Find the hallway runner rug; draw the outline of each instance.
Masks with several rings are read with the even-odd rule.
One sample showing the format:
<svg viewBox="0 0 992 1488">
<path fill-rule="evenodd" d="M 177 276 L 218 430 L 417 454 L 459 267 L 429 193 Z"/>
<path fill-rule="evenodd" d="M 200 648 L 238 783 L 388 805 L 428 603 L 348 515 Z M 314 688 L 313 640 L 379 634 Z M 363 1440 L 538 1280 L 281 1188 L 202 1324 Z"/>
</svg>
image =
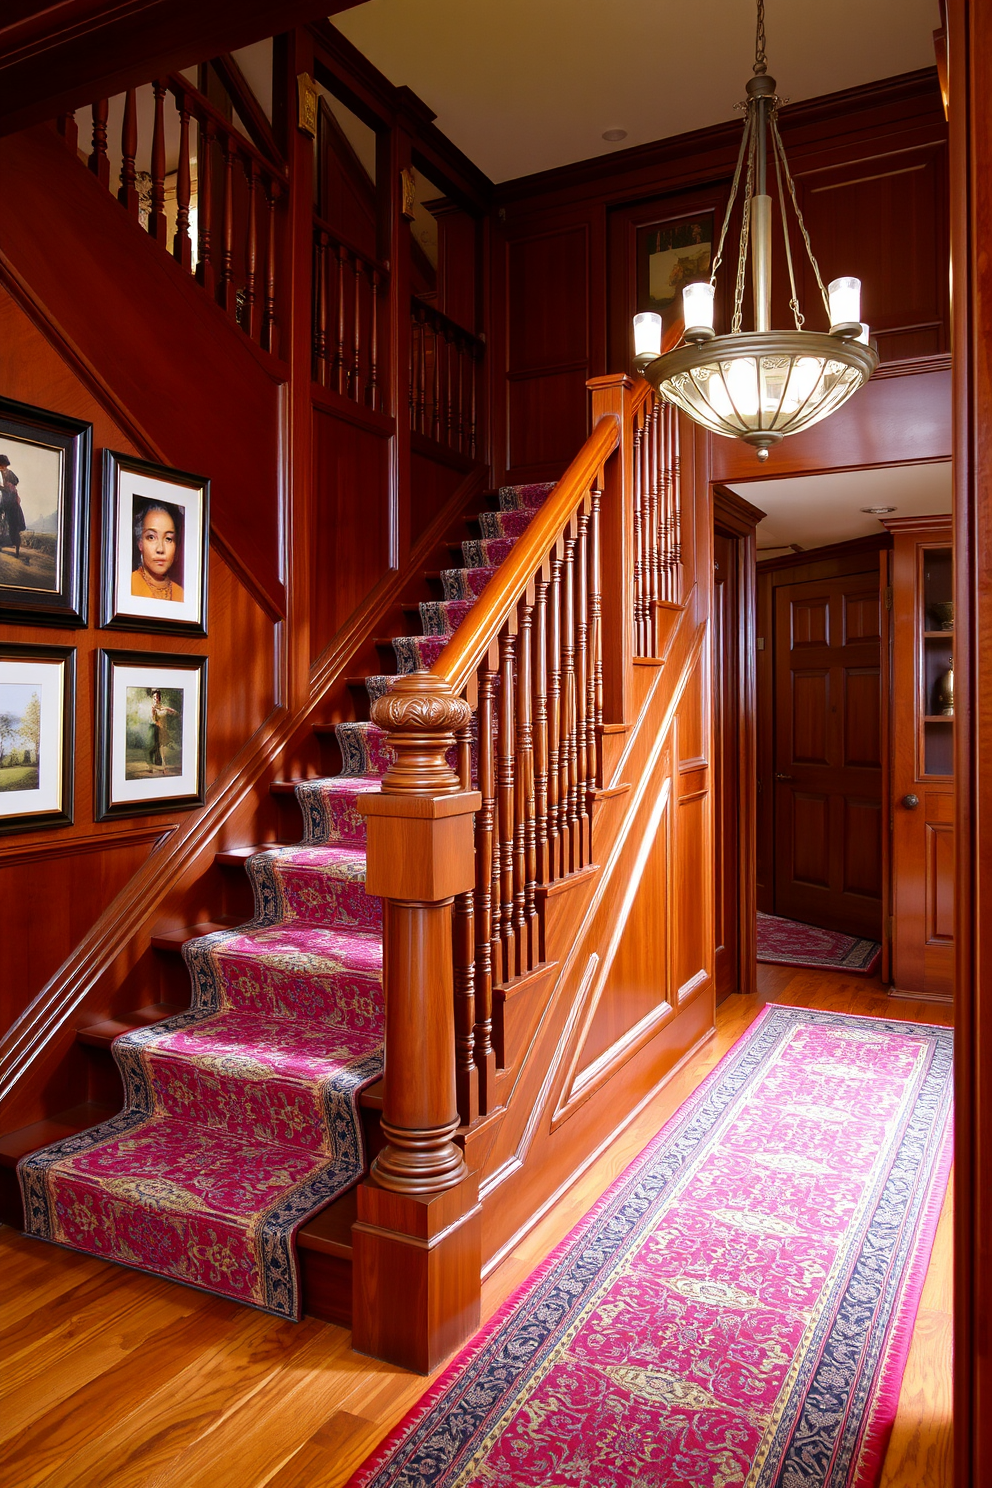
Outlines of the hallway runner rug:
<svg viewBox="0 0 992 1488">
<path fill-rule="evenodd" d="M 563 1243 L 483 1329 L 351 1481 L 350 1488 L 798 1488 L 874 1488 L 880 1473 L 950 1165 L 952 1033 L 945 1028 L 770 1005 L 647 1148 Z"/>
<path fill-rule="evenodd" d="M 873 940 L 853 936 L 758 912 L 757 917 L 757 961 L 766 963 L 842 970 L 867 975 L 875 971 L 881 955 L 881 944 Z"/>
</svg>

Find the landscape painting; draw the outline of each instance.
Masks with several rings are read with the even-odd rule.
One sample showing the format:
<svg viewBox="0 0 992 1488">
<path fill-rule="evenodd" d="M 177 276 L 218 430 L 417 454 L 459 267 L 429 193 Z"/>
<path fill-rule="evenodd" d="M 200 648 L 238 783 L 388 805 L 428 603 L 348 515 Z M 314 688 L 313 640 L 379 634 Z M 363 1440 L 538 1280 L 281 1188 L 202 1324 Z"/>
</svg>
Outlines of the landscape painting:
<svg viewBox="0 0 992 1488">
<path fill-rule="evenodd" d="M 6 833 L 72 823 L 72 789 L 73 691 L 75 652 L 69 648 L 0 643 L 0 832 Z"/>
<path fill-rule="evenodd" d="M 0 584 L 8 587 L 56 592 L 59 580 L 59 544 L 63 523 L 64 481 L 63 477 L 64 453 L 60 447 L 31 442 L 6 435 L 0 435 Z"/>
</svg>

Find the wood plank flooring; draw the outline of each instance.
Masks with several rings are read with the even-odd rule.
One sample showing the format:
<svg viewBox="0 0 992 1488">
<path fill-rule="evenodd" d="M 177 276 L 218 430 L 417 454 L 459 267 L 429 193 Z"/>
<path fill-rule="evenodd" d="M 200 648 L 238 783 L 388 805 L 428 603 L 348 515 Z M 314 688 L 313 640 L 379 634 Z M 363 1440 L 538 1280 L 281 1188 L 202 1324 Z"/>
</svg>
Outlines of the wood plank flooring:
<svg viewBox="0 0 992 1488">
<path fill-rule="evenodd" d="M 0 1316 L 0 1483 L 11 1488 L 338 1488 L 389 1429 L 418 1399 L 430 1381 L 355 1354 L 346 1330 L 314 1321 L 291 1325 L 185 1288 L 24 1238 L 8 1228 L 0 1228 L 3 1295 Z M 951 1010 L 931 1004 L 889 1000 L 876 979 L 762 965 L 757 997 L 730 997 L 719 1010 L 716 1036 L 681 1069 L 617 1142 L 484 1285 L 483 1314 L 490 1314 L 560 1240 L 705 1076 L 768 1001 L 947 1025 Z M 947 1196 L 930 1265 L 880 1488 L 951 1488 L 951 1200 Z"/>
</svg>

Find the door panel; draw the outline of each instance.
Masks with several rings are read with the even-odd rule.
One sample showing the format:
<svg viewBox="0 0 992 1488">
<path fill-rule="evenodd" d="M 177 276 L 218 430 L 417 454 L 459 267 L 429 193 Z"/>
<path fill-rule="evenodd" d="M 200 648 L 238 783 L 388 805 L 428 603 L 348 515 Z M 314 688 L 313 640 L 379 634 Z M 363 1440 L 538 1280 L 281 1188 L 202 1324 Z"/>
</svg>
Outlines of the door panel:
<svg viewBox="0 0 992 1488">
<path fill-rule="evenodd" d="M 866 573 L 776 587 L 774 598 L 775 752 L 775 914 L 853 934 L 881 939 L 882 901 L 880 594 L 877 573 Z"/>
<path fill-rule="evenodd" d="M 717 1003 L 739 987 L 739 841 L 738 837 L 740 698 L 739 670 L 736 644 L 739 609 L 737 573 L 737 540 L 717 531 L 714 535 L 714 607 L 713 611 L 715 768 L 714 772 L 715 870 L 715 923 L 716 935 L 715 978 Z"/>
</svg>

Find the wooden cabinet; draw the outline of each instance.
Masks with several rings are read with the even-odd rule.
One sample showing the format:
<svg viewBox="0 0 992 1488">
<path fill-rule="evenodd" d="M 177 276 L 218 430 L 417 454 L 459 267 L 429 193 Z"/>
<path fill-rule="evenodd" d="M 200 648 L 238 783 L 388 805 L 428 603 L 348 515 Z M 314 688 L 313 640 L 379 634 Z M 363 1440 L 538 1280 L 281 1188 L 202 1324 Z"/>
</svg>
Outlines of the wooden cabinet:
<svg viewBox="0 0 992 1488">
<path fill-rule="evenodd" d="M 892 992 L 950 1001 L 953 989 L 954 799 L 953 762 L 953 568 L 951 516 L 896 519 L 885 524 L 895 539 L 891 554 L 892 638 L 891 736 L 892 744 Z"/>
</svg>

